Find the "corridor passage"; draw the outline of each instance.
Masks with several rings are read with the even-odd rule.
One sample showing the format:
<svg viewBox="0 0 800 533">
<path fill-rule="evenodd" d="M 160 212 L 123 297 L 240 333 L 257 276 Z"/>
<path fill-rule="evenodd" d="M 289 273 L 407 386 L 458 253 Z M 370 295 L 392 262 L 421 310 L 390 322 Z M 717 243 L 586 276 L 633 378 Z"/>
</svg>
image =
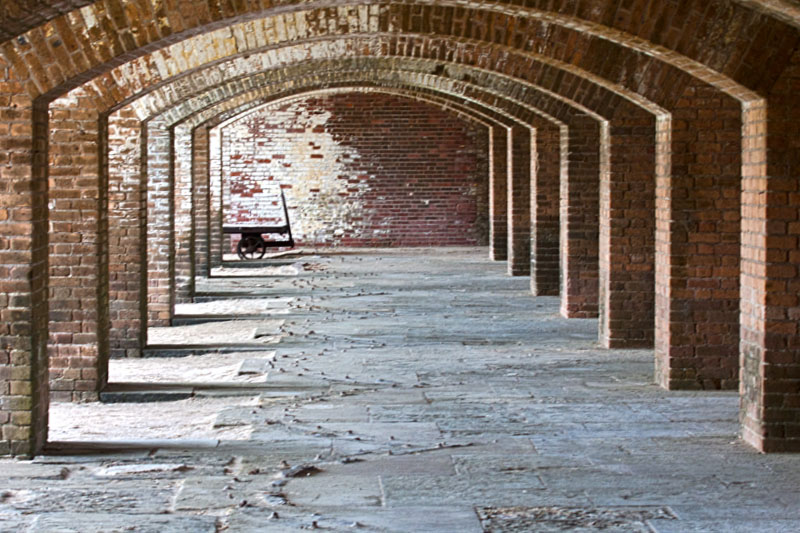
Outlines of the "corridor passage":
<svg viewBox="0 0 800 533">
<path fill-rule="evenodd" d="M 196 302 L 179 306 L 175 327 L 151 330 L 146 359 L 111 360 L 111 383 L 98 404 L 52 404 L 48 452 L 32 461 L 0 460 L 0 532 L 244 532 L 257 531 L 496 532 L 603 531 L 636 532 L 787 532 L 800 530 L 800 455 L 760 455 L 737 439 L 737 392 L 668 392 L 653 384 L 653 350 L 602 350 L 597 345 L 597 321 L 562 319 L 557 297 L 531 297 L 528 278 L 509 278 L 505 264 L 490 262 L 484 248 L 309 251 L 251 263 L 232 261 L 198 284 Z"/>
</svg>

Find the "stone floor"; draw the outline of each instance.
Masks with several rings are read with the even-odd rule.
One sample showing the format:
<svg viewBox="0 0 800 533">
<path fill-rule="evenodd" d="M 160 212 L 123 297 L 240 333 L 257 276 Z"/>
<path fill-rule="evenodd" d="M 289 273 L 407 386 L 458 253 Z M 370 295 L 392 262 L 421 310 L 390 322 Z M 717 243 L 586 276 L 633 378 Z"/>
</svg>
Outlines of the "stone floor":
<svg viewBox="0 0 800 533">
<path fill-rule="evenodd" d="M 606 351 L 596 347 L 596 321 L 561 319 L 556 298 L 532 298 L 527 279 L 506 277 L 504 264 L 488 262 L 485 248 L 321 253 L 287 256 L 259 264 L 230 264 L 199 286 L 198 303 L 181 306 L 175 329 L 151 331 L 150 359 L 111 361 L 112 384 L 99 404 L 53 404 L 48 454 L 31 461 L 0 460 L 0 532 L 248 532 L 252 531 L 501 532 L 601 531 L 614 532 L 800 532 L 800 455 L 760 455 L 737 440 L 737 396 L 727 392 L 666 392 L 652 384 L 652 351 Z"/>
</svg>

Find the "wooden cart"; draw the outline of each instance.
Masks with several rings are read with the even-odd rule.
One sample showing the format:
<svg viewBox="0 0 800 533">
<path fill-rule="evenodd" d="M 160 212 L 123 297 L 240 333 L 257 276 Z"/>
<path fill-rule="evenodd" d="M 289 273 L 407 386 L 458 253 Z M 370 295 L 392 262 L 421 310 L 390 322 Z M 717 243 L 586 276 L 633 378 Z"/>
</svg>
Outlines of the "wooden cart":
<svg viewBox="0 0 800 533">
<path fill-rule="evenodd" d="M 288 211 L 284 194 L 281 189 L 281 198 L 284 214 L 285 224 L 277 226 L 223 226 L 223 234 L 241 234 L 241 238 L 237 245 L 237 254 L 242 260 L 261 259 L 265 254 L 267 248 L 274 248 L 285 247 L 292 248 L 295 244 L 292 235 Z M 278 238 L 264 239 L 264 235 L 275 236 Z"/>
</svg>

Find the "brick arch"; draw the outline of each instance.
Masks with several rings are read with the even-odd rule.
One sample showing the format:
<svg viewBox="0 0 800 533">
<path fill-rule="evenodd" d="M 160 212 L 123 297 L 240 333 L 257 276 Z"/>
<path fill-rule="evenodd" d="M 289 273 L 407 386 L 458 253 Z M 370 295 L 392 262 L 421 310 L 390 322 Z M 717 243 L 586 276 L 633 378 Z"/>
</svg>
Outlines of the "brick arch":
<svg viewBox="0 0 800 533">
<path fill-rule="evenodd" d="M 488 6 L 481 2 L 418 1 L 401 4 L 385 3 L 366 5 L 348 1 L 331 3 L 287 4 L 279 9 L 263 9 L 257 6 L 243 6 L 243 11 L 225 13 L 209 4 L 195 3 L 190 12 L 180 13 L 178 6 L 165 6 L 157 13 L 136 13 L 145 5 L 130 6 L 127 15 L 122 8 L 76 11 L 47 23 L 14 41 L 7 41 L 4 50 L 11 63 L 20 66 L 20 61 L 31 49 L 37 57 L 32 62 L 33 94 L 56 96 L 86 80 L 85 72 L 98 73 L 142 55 L 145 50 L 158 49 L 202 33 L 241 24 L 243 30 L 230 37 L 239 39 L 240 48 L 247 40 L 247 30 L 272 14 L 285 19 L 287 25 L 277 30 L 287 33 L 307 31 L 323 32 L 335 26 L 337 32 L 356 32 L 397 31 L 404 33 L 423 32 L 512 43 L 542 53 L 551 46 L 571 56 L 571 63 L 591 73 L 597 54 L 613 54 L 617 59 L 616 66 L 600 61 L 605 73 L 619 81 L 629 76 L 630 60 L 663 61 L 681 70 L 690 70 L 709 83 L 721 83 L 726 76 L 746 87 L 757 86 L 774 77 L 765 75 L 765 61 L 785 65 L 797 40 L 797 30 L 779 21 L 748 10 L 719 8 L 709 16 L 704 29 L 712 32 L 722 27 L 729 27 L 724 46 L 703 46 L 705 37 L 685 38 L 679 20 L 669 20 L 673 27 L 665 28 L 667 9 L 640 5 L 622 7 L 612 2 L 589 9 L 568 2 L 555 11 L 542 6 L 521 7 L 499 1 Z M 754 50 L 735 46 L 750 41 L 756 31 L 772 37 L 771 45 Z M 706 6 L 683 6 L 682 21 L 691 25 L 692 7 L 704 13 Z M 335 18 L 335 24 L 318 24 L 318 13 Z M 642 25 L 637 14 L 657 17 Z M 574 48 L 559 44 L 573 41 Z M 303 13 L 315 13 L 303 21 Z M 640 57 L 618 55 L 626 52 Z M 145 22 L 142 15 L 154 17 Z M 69 52 L 59 52 L 63 45 Z"/>
<path fill-rule="evenodd" d="M 100 99 L 110 100 L 112 101 L 122 96 L 115 93 L 118 86 L 108 85 L 112 88 L 108 91 L 101 90 L 104 88 L 102 84 L 98 85 L 101 82 L 95 82 L 94 85 L 95 89 L 100 95 Z M 496 59 L 497 57 L 495 54 L 491 59 Z M 471 54 L 473 55 L 476 53 L 472 50 Z M 133 88 L 137 85 L 132 84 Z M 42 85 L 43 81 L 42 83 L 40 79 L 40 85 Z M 48 94 L 52 93 L 54 91 L 50 91 Z M 191 45 L 193 49 L 195 45 Z M 113 75 L 108 75 L 113 78 Z M 186 46 L 185 44 L 180 46 Z M 489 54 L 490 56 L 493 54 Z"/>
<path fill-rule="evenodd" d="M 428 193 L 437 196 L 437 202 L 447 201 L 450 208 L 436 207 L 434 203 L 422 213 L 412 214 L 420 201 L 419 194 L 424 194 L 423 189 L 414 193 L 415 200 L 409 204 L 406 198 L 412 189 L 398 191 L 394 188 L 395 180 L 414 177 L 421 185 L 438 180 L 437 176 L 445 175 L 449 176 L 434 187 L 447 188 L 456 183 L 470 184 L 471 193 L 464 189 L 459 189 L 459 197 L 475 207 L 478 219 L 488 222 L 488 154 L 484 148 L 488 143 L 488 124 L 477 123 L 472 116 L 456 110 L 421 94 L 405 94 L 400 90 L 391 92 L 379 88 L 339 86 L 331 89 L 307 91 L 295 96 L 276 99 L 226 122 L 218 127 L 220 136 L 244 149 L 249 142 L 244 123 L 256 115 L 274 126 L 282 123 L 271 117 L 271 111 L 300 110 L 305 106 L 293 107 L 298 104 L 308 102 L 316 110 L 329 110 L 333 113 L 326 126 L 314 121 L 344 150 L 353 149 L 362 154 L 363 159 L 355 167 L 347 165 L 339 171 L 319 173 L 330 177 L 322 180 L 327 188 L 333 182 L 346 184 L 335 179 L 337 173 L 350 174 L 353 179 L 362 174 L 369 174 L 371 178 L 360 184 L 373 192 L 368 194 L 369 201 L 361 198 L 360 194 L 338 199 L 345 205 L 360 205 L 366 200 L 366 206 L 359 210 L 357 217 L 372 225 L 360 230 L 362 222 L 347 223 L 338 227 L 346 228 L 344 236 L 336 237 L 331 233 L 332 229 L 326 227 L 324 241 L 331 245 L 357 246 L 356 241 L 368 246 L 400 246 L 424 246 L 463 243 L 470 239 L 479 239 L 483 232 L 476 233 L 477 226 L 470 222 L 468 226 L 462 225 L 468 219 L 472 219 L 474 215 L 464 217 L 453 202 L 462 203 L 452 195 L 456 189 L 452 189 L 440 197 L 434 192 Z M 281 153 L 305 170 L 280 177 L 281 184 L 294 189 L 292 196 L 292 210 L 305 204 L 311 211 L 298 210 L 294 218 L 298 225 L 294 238 L 309 245 L 324 245 L 314 233 L 303 232 L 301 227 L 309 223 L 318 230 L 322 230 L 318 223 L 325 219 L 327 224 L 337 224 L 336 219 L 326 219 L 324 214 L 311 206 L 315 201 L 314 196 L 304 196 L 301 190 L 308 190 L 308 185 L 303 186 L 308 168 L 291 148 L 293 143 L 289 141 L 270 147 L 265 153 Z M 398 128 L 415 127 L 398 116 L 399 123 L 392 121 L 389 115 L 383 115 L 384 102 L 388 109 L 400 109 L 414 112 L 411 121 L 423 120 L 432 115 L 438 118 L 430 123 L 435 136 L 441 127 L 455 128 L 462 133 L 457 137 L 451 137 L 451 133 L 446 133 L 443 139 L 449 139 L 456 144 L 452 145 L 443 140 L 443 145 L 419 143 L 419 136 L 405 136 Z M 187 183 L 185 198 L 195 189 L 189 165 L 191 150 L 191 130 L 189 124 L 183 122 L 174 126 L 175 136 L 175 183 Z M 392 142 L 390 161 L 378 163 L 380 155 L 370 156 L 371 144 L 362 144 L 359 140 L 364 134 L 371 140 L 389 124 L 389 129 L 397 133 L 382 138 L 396 138 L 398 142 Z M 339 113 L 360 115 L 365 106 L 388 119 L 380 125 L 373 125 L 367 122 L 358 122 L 364 126 L 360 131 L 353 131 L 351 126 L 340 134 L 336 124 L 342 119 L 350 125 L 350 119 L 340 118 Z M 443 170 L 439 162 L 452 161 L 455 166 L 456 147 L 463 141 L 470 159 L 478 165 L 465 172 L 454 166 Z M 224 211 L 232 214 L 233 184 L 237 178 L 233 178 L 226 172 L 222 181 L 224 192 Z M 402 157 L 403 150 L 413 150 L 416 155 L 408 161 L 409 167 L 394 165 L 391 161 Z M 384 228 L 383 215 L 397 221 L 386 225 L 388 236 L 374 236 L 372 229 Z M 331 146 L 334 152 L 330 153 L 325 149 L 316 152 L 314 157 L 321 157 L 330 164 L 337 151 Z M 431 164 L 429 172 L 413 163 L 419 156 Z M 238 135 L 230 130 L 235 129 L 245 135 L 243 144 L 236 142 Z M 227 164 L 236 166 L 227 170 L 244 170 L 241 165 L 237 165 L 226 157 Z M 417 222 L 408 222 L 396 218 L 419 217 Z M 340 189 L 343 195 L 347 189 L 361 186 L 348 182 L 350 186 Z M 401 217 L 396 210 L 401 204 L 406 212 Z M 270 126 L 263 134 L 272 137 L 274 132 Z M 374 195 L 387 198 L 376 203 Z M 291 113 L 283 118 L 292 123 Z M 392 181 L 385 181 L 386 172 L 391 176 Z M 432 216 L 438 221 L 434 227 L 431 222 Z M 272 167 L 267 174 L 280 171 Z M 379 192 L 382 187 L 386 187 L 386 192 Z M 424 223 L 425 229 L 420 228 L 416 228 Z M 485 235 L 488 240 L 488 225 Z M 419 168 L 415 173 L 411 168 Z M 279 129 L 276 136 L 281 137 Z M 191 249 L 191 242 L 186 246 Z"/>
<path fill-rule="evenodd" d="M 785 65 L 786 61 L 768 61 L 763 60 L 772 57 L 766 53 L 770 51 L 781 50 L 788 51 L 787 55 L 793 50 L 796 42 L 796 36 L 778 28 L 773 32 L 767 30 L 771 29 L 764 23 L 757 34 L 760 41 L 762 32 L 768 35 L 778 35 L 775 39 L 775 45 L 762 47 L 754 46 L 748 47 L 746 52 L 739 54 L 731 54 L 738 59 L 729 59 L 728 63 L 717 65 L 715 58 L 724 55 L 723 51 L 719 51 L 724 47 L 718 47 L 708 52 L 711 56 L 706 59 L 699 57 L 699 52 L 695 54 L 689 52 L 692 45 L 699 46 L 698 43 L 688 40 L 686 56 L 693 57 L 698 55 L 698 59 L 702 59 L 707 63 L 712 64 L 723 71 L 728 73 L 736 80 L 753 86 L 764 92 L 768 92 L 768 86 L 771 80 L 774 80 L 775 76 L 756 77 L 751 73 L 768 68 L 766 65 L 771 63 L 781 65 Z M 8 89 L 13 97 L 19 109 L 13 112 L 12 116 L 22 124 L 26 122 L 33 123 L 35 131 L 41 136 L 46 130 L 47 126 L 46 121 L 43 120 L 43 110 L 40 106 L 32 109 L 26 104 L 25 90 L 29 95 L 35 95 L 40 93 L 42 89 L 49 85 L 44 82 L 49 75 L 55 79 L 59 79 L 59 72 L 54 67 L 57 63 L 52 61 L 43 65 L 41 69 L 36 69 L 36 81 L 30 82 L 23 79 L 15 79 L 8 80 L 8 83 L 4 83 L 4 88 Z M 38 166 L 34 164 L 34 175 L 23 171 L 10 177 L 16 180 L 20 184 L 18 190 L 27 192 L 31 191 L 30 181 L 34 182 L 33 189 L 34 193 L 43 192 L 40 190 L 36 190 L 35 187 L 40 187 L 44 180 L 44 175 L 36 174 L 37 170 L 46 168 L 46 163 L 40 159 L 45 152 L 40 147 L 36 147 L 38 151 L 34 153 L 29 143 L 26 145 L 24 142 L 13 146 L 16 151 L 12 153 L 12 157 L 18 157 L 21 161 L 32 156 L 38 162 Z M 43 259 L 42 255 L 43 243 L 42 231 L 45 226 L 44 220 L 39 219 L 35 219 L 32 224 L 24 224 L 25 227 L 21 230 L 22 235 L 19 240 L 21 249 L 33 249 L 32 255 L 33 259 L 24 259 L 30 263 L 41 263 Z M 28 302 L 28 307 L 37 310 L 33 315 L 31 319 L 35 326 L 42 326 L 42 310 L 45 304 L 46 300 L 43 296 L 43 284 L 40 276 L 34 273 L 34 290 L 32 298 Z M 95 66 L 99 71 L 113 65 L 114 58 L 104 58 L 101 56 L 98 58 L 86 58 L 86 68 L 80 72 L 88 72 Z M 632 70 L 628 69 L 627 64 L 625 68 L 618 65 L 613 65 L 609 67 L 614 71 L 617 76 L 622 72 L 642 72 L 642 66 L 634 60 L 629 64 L 633 66 Z M 751 106 L 745 111 L 748 117 L 752 116 L 755 123 L 760 115 L 764 111 L 763 107 Z M 35 198 L 29 202 L 33 207 L 35 212 L 42 212 L 44 208 L 41 197 L 37 198 L 37 194 L 31 194 Z M 4 47 L 11 63 L 18 65 L 21 63 L 14 54 L 14 50 L 9 51 L 8 42 Z M 47 48 L 48 44 L 39 39 L 35 39 L 29 42 L 33 42 L 35 47 L 42 47 Z M 743 25 L 733 25 L 740 36 L 744 36 L 747 33 L 741 29 Z M 724 42 L 729 43 L 739 43 L 744 42 L 744 39 L 729 38 Z M 76 83 L 87 78 L 77 75 L 69 79 L 70 81 Z M 33 347 L 34 351 L 38 350 L 41 354 L 41 347 L 39 342 L 34 338 Z M 31 350 L 30 346 L 26 347 L 29 341 L 22 339 L 21 350 Z M 750 49 L 755 51 L 751 53 L 758 55 L 763 50 L 766 56 L 750 57 L 742 54 L 751 54 Z M 32 373 L 41 372 L 41 364 L 37 370 L 35 365 L 30 365 Z M 26 295 L 29 288 L 22 288 L 20 294 Z M 746 27 L 746 31 L 752 33 L 754 26 Z M 135 46 L 144 46 L 144 42 L 135 42 Z M 760 85 L 756 79 L 761 79 L 766 80 Z M 27 244 L 26 239 L 33 241 L 33 245 Z M 785 129 L 780 132 L 782 136 L 786 131 L 792 131 Z M 755 61 L 744 61 L 745 56 L 750 60 L 755 59 Z M 11 174 L 8 172 L 4 172 L 4 178 Z M 755 171 L 758 172 L 760 167 L 757 164 Z M 763 220 L 763 217 L 754 219 L 757 221 Z M 414 24 L 413 17 L 408 21 Z M 778 44 L 782 44 L 786 45 L 788 42 L 788 46 L 778 46 Z M 31 64 L 35 66 L 35 57 Z M 53 95 L 46 92 L 48 98 Z M 768 142 L 773 142 L 770 136 Z M 114 42 L 110 38 L 107 42 Z M 182 35 L 177 34 L 176 39 Z M 753 132 L 757 129 L 754 125 Z M 26 237 L 26 231 L 30 236 Z M 658 42 L 657 38 L 652 41 Z M 40 76 L 39 72 L 45 73 Z M 164 38 L 163 34 L 158 36 Z M 23 325 L 24 320 L 19 323 Z M 630 17 L 633 20 L 637 17 Z M 610 54 L 609 57 L 613 56 L 615 54 Z M 181 27 L 181 32 L 185 29 Z M 776 69 L 779 73 L 781 69 Z M 774 142 L 778 142 L 777 137 Z M 12 43 L 11 48 L 15 47 Z M 768 118 L 770 121 L 775 119 Z M 746 124 L 749 128 L 750 123 Z M 414 16 L 420 16 L 415 13 Z M 20 46 L 26 46 L 21 43 Z M 606 49 L 604 53 L 609 52 Z M 780 154 L 780 150 L 776 153 Z M 50 55 L 46 53 L 43 55 Z M 27 226 L 34 226 L 31 228 Z"/>
<path fill-rule="evenodd" d="M 227 94 L 226 97 L 231 99 L 227 101 L 231 103 L 229 105 L 242 103 L 241 102 L 241 98 L 235 96 L 235 95 L 231 94 Z M 178 115 L 171 115 L 174 121 L 178 118 Z M 452 106 L 452 102 L 451 100 L 451 104 Z M 130 135 L 127 136 L 130 137 Z M 189 109 L 191 108 L 186 108 Z"/>
<path fill-rule="evenodd" d="M 607 304 L 606 303 L 606 308 L 610 308 L 615 307 L 615 304 L 611 303 Z M 620 342 L 609 338 L 609 344 L 611 344 L 615 342 Z M 607 195 L 606 197 L 610 199 L 614 199 L 613 195 Z M 578 293 L 583 292 L 580 288 L 574 292 Z M 494 57 L 496 56 L 491 56 L 491 54 L 489 54 L 481 57 Z M 558 78 L 554 77 L 553 79 L 559 79 L 563 80 L 563 76 L 562 78 Z M 568 310 L 565 312 L 569 313 L 572 312 Z M 579 83 L 581 82 L 576 82 L 576 86 Z M 408 46 L 408 44 L 405 45 Z M 576 311 L 579 312 L 581 311 Z"/>
<path fill-rule="evenodd" d="M 428 76 L 428 81 L 424 84 L 434 87 L 438 87 L 438 91 L 444 94 L 451 90 L 446 87 L 446 81 L 436 81 L 433 76 Z M 341 68 L 338 64 L 336 67 L 326 72 L 326 77 L 330 79 L 324 84 L 329 86 L 332 81 L 336 81 L 337 77 L 342 77 Z M 517 109 L 517 113 L 523 113 L 526 122 L 535 121 L 542 123 L 542 119 L 538 118 L 536 114 L 530 110 L 525 111 Z M 283 87 L 283 85 L 270 86 L 262 90 L 255 90 L 253 94 L 261 94 L 268 93 L 272 91 L 276 91 L 278 87 Z M 355 70 L 356 77 L 364 82 L 367 81 L 363 72 L 359 73 Z M 390 78 L 393 76 L 396 71 L 387 71 L 382 74 L 383 77 Z M 232 105 L 236 105 L 238 101 L 234 93 L 231 93 L 226 95 L 234 100 Z M 296 83 L 296 80 L 290 78 L 286 83 L 290 87 Z M 479 101 L 474 95 L 471 99 L 472 105 L 479 103 Z M 193 110 L 190 106 L 182 111 L 182 113 L 187 113 Z M 177 120 L 179 115 L 172 114 L 173 120 Z M 482 105 L 492 107 L 491 102 L 482 104 Z M 368 69 L 368 72 L 376 73 L 375 69 Z M 456 82 L 457 85 L 467 85 L 462 82 Z M 459 98 L 451 96 L 455 101 L 459 101 Z M 493 95 L 492 98 L 498 98 L 498 95 Z M 496 116 L 500 116 L 496 112 L 492 111 Z M 226 97 L 220 97 L 221 101 Z M 509 107 L 512 104 L 504 104 Z M 318 70 L 315 66 L 314 70 Z M 337 76 L 337 72 L 341 73 Z M 312 77 L 311 81 L 315 81 Z M 222 104 L 226 106 L 230 104 Z M 520 124 L 524 124 L 524 122 L 520 122 Z M 410 80 L 413 84 L 413 79 Z"/>
<path fill-rule="evenodd" d="M 493 52 L 480 57 L 489 57 L 491 62 L 496 62 L 499 58 L 501 65 L 505 59 L 504 51 L 497 51 L 496 45 Z M 664 95 L 671 95 L 673 96 L 680 93 L 673 91 L 664 91 L 659 94 Z M 680 78 L 674 68 L 671 72 L 672 73 L 677 75 L 672 77 Z M 616 306 L 612 303 L 610 303 L 605 306 L 609 308 Z M 634 62 L 638 68 L 643 68 L 641 64 Z M 718 79 L 714 79 L 713 82 L 719 85 L 720 83 Z M 608 199 L 614 199 L 613 195 L 607 195 Z M 473 37 L 476 35 L 475 32 L 471 32 Z M 504 69 L 509 67 L 507 65 L 503 65 Z M 563 78 L 561 78 L 559 83 L 563 83 Z M 410 43 L 405 43 L 405 46 L 412 46 L 408 44 Z M 412 28 L 413 30 L 413 22 L 410 22 Z M 609 339 L 609 343 L 611 344 L 613 340 Z M 665 54 L 661 53 L 659 54 L 662 56 Z M 639 51 L 634 52 L 639 54 Z M 664 314 L 669 314 L 669 310 L 668 312 Z M 485 37 L 485 33 L 482 35 Z M 625 63 L 622 60 L 621 63 Z M 581 292 L 580 290 L 575 292 Z M 701 71 L 703 69 L 698 69 Z M 471 53 L 474 55 L 474 52 Z"/>
<path fill-rule="evenodd" d="M 99 328 L 98 327 L 98 329 L 99 329 Z"/>
<path fill-rule="evenodd" d="M 549 113 L 563 113 L 562 105 L 567 104 L 568 100 L 549 91 L 529 86 L 519 90 L 514 88 L 519 82 L 505 78 L 498 82 L 494 81 L 491 74 L 477 68 L 464 66 L 457 69 L 445 68 L 442 74 L 459 78 L 469 79 L 485 88 L 489 88 L 499 84 L 505 89 L 505 93 L 513 94 L 518 99 L 545 109 L 550 108 Z M 573 316 L 580 316 L 585 313 L 589 316 L 597 312 L 593 309 L 585 310 L 585 306 L 592 306 L 596 309 L 596 289 L 592 290 L 588 284 L 593 283 L 589 277 L 584 284 L 577 283 L 571 285 L 568 294 L 581 300 L 575 303 L 566 302 L 565 307 L 565 314 Z M 605 101 L 609 106 L 614 108 L 613 114 L 607 114 L 606 118 L 618 125 L 617 132 L 623 132 L 634 124 L 636 115 L 643 116 L 628 100 L 610 95 Z M 428 59 L 406 59 L 393 57 L 392 61 L 397 66 L 401 60 L 409 68 L 418 72 L 420 76 L 429 75 L 441 67 L 441 63 Z M 345 68 L 350 64 L 356 64 L 367 70 L 374 70 L 382 65 L 373 58 L 355 58 L 347 60 L 342 60 L 340 68 Z M 250 80 L 257 76 L 261 76 L 258 83 L 266 83 L 270 81 L 278 81 L 283 77 L 282 70 L 278 69 L 263 74 L 255 73 L 243 79 Z M 574 279 L 578 279 L 581 274 L 593 262 L 591 258 L 576 263 L 574 270 Z M 604 120 L 604 118 L 578 104 L 570 104 L 596 120 Z M 579 258 L 587 258 L 586 247 L 577 247 L 574 257 L 577 262 Z M 220 86 L 221 90 L 231 90 L 223 87 L 238 85 L 242 83 L 242 78 L 230 81 L 227 85 Z M 639 327 L 633 328 L 620 326 L 619 330 L 636 331 L 642 331 L 652 327 L 645 328 Z M 597 227 L 596 217 L 583 223 L 591 227 Z M 592 98 L 585 98 L 586 104 L 591 105 L 596 105 Z M 587 227 L 578 227 L 575 232 L 587 232 Z M 192 105 L 190 100 L 186 103 L 176 107 L 176 112 L 185 105 Z M 627 213 L 619 213 L 619 217 L 630 218 Z M 647 334 L 639 338 L 647 343 Z M 644 297 L 639 300 L 646 304 L 648 298 Z M 643 294 L 653 292 L 642 289 Z M 647 312 L 635 316 L 647 316 Z M 619 255 L 624 255 L 623 250 L 619 250 Z M 620 146 L 629 145 L 624 141 Z M 550 102 L 544 106 L 543 100 Z M 201 100 L 206 97 L 202 96 L 196 99 Z M 657 106 L 651 106 L 657 111 Z M 640 249 L 642 244 L 636 244 Z M 456 92 L 463 93 L 462 89 Z M 607 283 L 611 284 L 610 278 Z M 583 187 L 579 186 L 578 191 Z M 596 251 L 593 256 L 597 256 Z"/>
<path fill-rule="evenodd" d="M 504 117 L 502 113 L 480 108 L 478 105 L 461 102 L 454 97 L 442 94 L 423 93 L 421 88 L 403 88 L 398 84 L 394 87 L 375 85 L 367 87 L 361 84 L 351 84 L 342 83 L 332 87 L 310 90 L 299 97 L 286 97 L 290 100 L 311 95 L 353 91 L 357 90 L 398 96 L 423 102 L 453 113 L 460 117 L 488 130 L 490 137 L 496 131 L 506 132 L 513 119 Z M 506 181 L 496 177 L 499 172 L 504 177 L 507 156 L 503 150 L 503 157 L 493 154 L 490 148 L 489 159 L 500 159 L 494 166 L 490 160 L 489 176 L 490 188 L 488 192 L 490 217 L 489 221 L 490 257 L 496 260 L 506 259 L 497 249 L 505 250 L 506 238 L 506 208 L 505 195 Z M 208 140 L 209 132 L 254 110 L 274 105 L 281 100 L 260 97 L 252 101 L 239 105 L 232 109 L 222 103 L 186 118 L 182 124 L 193 132 L 201 131 L 200 151 Z M 208 272 L 209 266 L 218 264 L 221 251 L 219 244 L 219 232 L 210 232 L 200 225 L 195 231 L 195 242 L 191 247 L 209 250 L 209 255 L 205 258 L 200 257 L 197 268 L 202 272 Z M 207 175 L 194 173 L 193 178 L 193 190 L 196 190 L 196 184 L 208 179 Z M 213 246 L 205 241 L 216 240 L 217 246 Z M 193 153 L 199 149 L 194 144 Z"/>
<path fill-rule="evenodd" d="M 612 32 L 622 33 L 621 40 L 630 42 L 638 38 L 700 62 L 711 62 L 702 46 L 703 30 L 727 29 L 726 47 L 720 47 L 712 53 L 736 52 L 729 61 L 732 65 L 761 65 L 759 52 L 744 48 L 736 49 L 739 42 L 777 34 L 774 47 L 785 46 L 800 23 L 800 10 L 783 0 L 767 3 L 755 0 L 738 0 L 734 3 L 721 0 L 709 2 L 698 0 L 683 3 L 679 14 L 668 4 L 654 5 L 648 2 L 609 2 L 529 1 L 524 8 L 509 0 L 496 3 L 496 9 L 520 16 L 559 17 L 562 23 L 611 37 Z M 194 2 L 190 10 L 170 5 L 156 11 L 146 2 L 125 12 L 119 2 L 106 2 L 98 9 L 89 10 L 96 30 L 119 33 L 119 49 L 128 53 L 137 47 L 180 36 L 179 32 L 190 33 L 205 25 L 229 24 L 238 18 L 251 17 L 272 11 L 243 4 L 239 5 L 215 6 L 210 2 Z M 0 13 L 0 41 L 5 41 L 59 17 L 52 25 L 59 29 L 82 15 L 76 8 L 94 3 L 90 0 L 72 0 L 56 3 L 51 0 L 30 0 L 26 8 L 9 2 Z M 301 2 L 282 2 L 281 11 L 303 8 Z M 336 8 L 356 2 L 330 2 L 326 5 Z M 462 2 L 458 6 L 475 6 L 476 2 Z"/>
<path fill-rule="evenodd" d="M 93 83 L 93 88 L 95 93 L 94 97 L 101 102 L 112 102 L 120 96 L 104 89 L 104 87 L 100 86 L 96 83 Z M 578 294 L 582 292 L 580 287 L 576 287 L 573 293 Z M 79 358 L 84 356 L 87 354 L 79 353 Z M 169 302 L 164 302 L 164 305 L 170 306 Z M 583 253 L 579 248 L 578 253 L 579 254 Z M 98 328 L 98 330 L 102 330 L 104 328 Z M 578 313 L 584 312 L 579 310 Z M 108 104 L 100 104 L 104 106 Z M 162 268 L 158 270 L 166 270 Z"/>
</svg>

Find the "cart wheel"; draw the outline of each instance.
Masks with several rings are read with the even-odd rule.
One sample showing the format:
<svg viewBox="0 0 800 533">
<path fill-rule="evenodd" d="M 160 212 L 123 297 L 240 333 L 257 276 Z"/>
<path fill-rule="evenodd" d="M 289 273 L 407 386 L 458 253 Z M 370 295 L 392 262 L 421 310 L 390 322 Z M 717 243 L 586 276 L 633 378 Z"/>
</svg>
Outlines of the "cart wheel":
<svg viewBox="0 0 800 533">
<path fill-rule="evenodd" d="M 237 245 L 237 253 L 240 258 L 244 260 L 261 259 L 265 255 L 266 247 L 262 239 L 258 237 L 250 235 L 242 238 Z"/>
</svg>

